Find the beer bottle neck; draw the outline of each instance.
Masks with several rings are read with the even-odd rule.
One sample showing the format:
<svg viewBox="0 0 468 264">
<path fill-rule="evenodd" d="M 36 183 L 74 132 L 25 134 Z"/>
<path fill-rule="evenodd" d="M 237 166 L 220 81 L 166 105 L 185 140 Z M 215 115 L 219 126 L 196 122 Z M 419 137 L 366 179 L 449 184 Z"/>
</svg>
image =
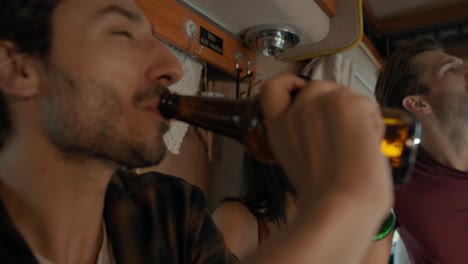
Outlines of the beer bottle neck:
<svg viewBox="0 0 468 264">
<path fill-rule="evenodd" d="M 243 140 L 246 134 L 254 126 L 261 122 L 258 118 L 257 112 L 261 110 L 257 107 L 258 103 L 256 100 L 239 100 L 220 98 L 175 95 L 175 94 L 166 93 L 161 96 L 159 110 L 163 117 L 178 120 L 230 137 L 239 141 Z"/>
</svg>

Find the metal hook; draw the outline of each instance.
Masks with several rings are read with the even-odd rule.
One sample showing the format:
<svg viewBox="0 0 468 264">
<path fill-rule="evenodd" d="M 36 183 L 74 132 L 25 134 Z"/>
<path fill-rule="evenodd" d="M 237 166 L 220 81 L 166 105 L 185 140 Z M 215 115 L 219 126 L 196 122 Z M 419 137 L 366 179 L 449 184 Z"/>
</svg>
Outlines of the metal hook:
<svg viewBox="0 0 468 264">
<path fill-rule="evenodd" d="M 251 74 L 251 70 L 253 63 L 253 61 L 249 59 L 247 62 L 247 75 L 250 75 Z"/>
<path fill-rule="evenodd" d="M 237 99 L 240 98 L 240 86 L 241 78 L 240 73 L 241 75 L 242 70 L 240 67 L 240 61 L 242 57 L 242 53 L 241 52 L 237 52 L 235 55 L 236 63 L 235 67 L 236 69 L 236 97 Z"/>
<path fill-rule="evenodd" d="M 252 77 L 253 73 L 252 71 L 252 67 L 254 63 L 250 58 L 247 62 L 247 73 L 243 78 L 242 76 L 241 80 L 245 80 L 244 79 Z"/>
<path fill-rule="evenodd" d="M 199 51 L 198 51 L 197 55 L 194 56 L 196 57 L 200 57 L 203 50 L 205 46 L 204 45 L 200 45 Z"/>
<path fill-rule="evenodd" d="M 204 45 L 200 45 L 200 47 L 197 53 L 196 54 L 192 52 L 193 41 L 191 41 L 189 45 L 188 52 L 189 52 L 189 56 L 192 58 L 198 58 L 200 57 L 205 46 Z M 183 63 L 185 63 L 185 61 L 187 57 L 188 56 L 184 56 Z"/>
<path fill-rule="evenodd" d="M 240 68 L 240 60 L 241 60 L 243 55 L 242 54 L 241 52 L 237 52 L 235 55 L 236 63 L 236 70 L 239 70 Z"/>
</svg>

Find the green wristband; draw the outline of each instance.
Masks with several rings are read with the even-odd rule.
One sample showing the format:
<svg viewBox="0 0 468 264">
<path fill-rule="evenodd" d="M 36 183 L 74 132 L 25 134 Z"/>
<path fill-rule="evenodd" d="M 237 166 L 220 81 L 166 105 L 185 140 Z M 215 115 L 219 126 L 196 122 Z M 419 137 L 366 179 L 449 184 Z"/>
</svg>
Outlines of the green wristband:
<svg viewBox="0 0 468 264">
<path fill-rule="evenodd" d="M 376 241 L 380 240 L 388 236 L 394 228 L 396 224 L 396 217 L 392 209 L 389 216 L 386 218 L 379 231 L 377 235 L 374 236 L 373 240 Z"/>
</svg>

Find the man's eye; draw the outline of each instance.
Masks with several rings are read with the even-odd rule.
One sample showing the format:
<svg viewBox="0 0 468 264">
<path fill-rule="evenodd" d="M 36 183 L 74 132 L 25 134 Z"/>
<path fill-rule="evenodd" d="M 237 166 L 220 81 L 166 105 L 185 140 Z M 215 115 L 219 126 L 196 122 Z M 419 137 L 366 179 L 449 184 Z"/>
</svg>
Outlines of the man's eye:
<svg viewBox="0 0 468 264">
<path fill-rule="evenodd" d="M 451 68 L 447 69 L 446 73 L 456 73 L 457 72 L 457 68 L 455 67 L 449 67 Z"/>
<path fill-rule="evenodd" d="M 133 36 L 130 32 L 126 31 L 116 31 L 112 32 L 112 34 L 126 37 L 130 39 L 134 38 L 133 37 Z"/>
</svg>

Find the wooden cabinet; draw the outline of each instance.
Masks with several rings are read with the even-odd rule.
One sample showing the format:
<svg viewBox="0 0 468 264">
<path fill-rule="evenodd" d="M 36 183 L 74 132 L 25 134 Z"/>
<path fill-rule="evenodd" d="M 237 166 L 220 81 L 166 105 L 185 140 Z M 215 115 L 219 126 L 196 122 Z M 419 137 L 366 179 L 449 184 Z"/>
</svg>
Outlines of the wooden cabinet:
<svg viewBox="0 0 468 264">
<path fill-rule="evenodd" d="M 237 74 L 236 63 L 242 69 L 247 69 L 247 64 L 249 60 L 253 62 L 250 70 L 255 71 L 256 54 L 252 51 L 243 45 L 240 39 L 214 25 L 195 12 L 175 1 L 171 0 L 134 0 L 153 25 L 158 36 L 177 48 L 182 50 L 218 68 L 227 73 L 235 76 Z M 243 54 L 239 62 L 236 58 L 237 54 Z"/>
</svg>

